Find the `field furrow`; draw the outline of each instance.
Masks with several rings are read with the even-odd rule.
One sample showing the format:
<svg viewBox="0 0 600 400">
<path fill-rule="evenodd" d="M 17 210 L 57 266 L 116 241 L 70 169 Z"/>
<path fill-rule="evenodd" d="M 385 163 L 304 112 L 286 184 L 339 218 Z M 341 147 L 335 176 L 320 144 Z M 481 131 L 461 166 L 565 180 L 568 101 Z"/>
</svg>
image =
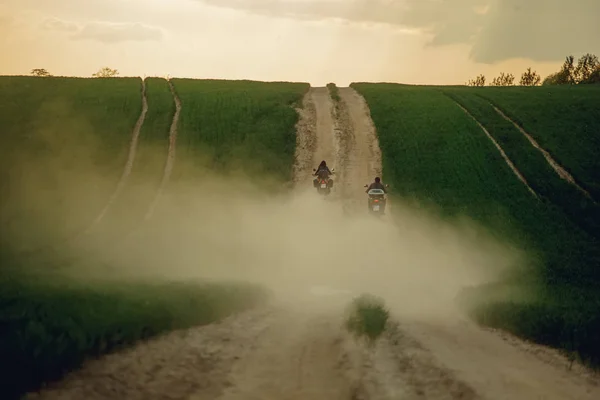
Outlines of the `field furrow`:
<svg viewBox="0 0 600 400">
<path fill-rule="evenodd" d="M 170 91 L 172 95 L 175 106 L 175 110 L 169 131 L 169 143 L 167 153 L 167 157 L 160 185 L 157 192 L 144 217 L 144 220 L 148 220 L 152 215 L 161 196 L 170 178 L 175 160 L 177 140 L 177 130 L 182 106 L 179 98 L 171 81 L 168 82 Z"/>
<path fill-rule="evenodd" d="M 597 156 L 600 149 L 600 138 L 597 133 L 600 119 L 600 91 L 593 85 L 583 85 L 579 87 L 568 86 L 528 88 L 519 87 L 511 88 L 488 88 L 484 91 L 478 91 L 477 94 L 489 101 L 532 136 L 539 145 L 543 148 L 579 182 L 582 187 L 596 199 L 600 198 L 600 184 L 597 172 L 600 168 L 600 161 Z"/>
<path fill-rule="evenodd" d="M 532 144 L 532 139 L 502 113 L 485 99 L 472 93 L 467 89 L 442 89 L 445 93 L 469 111 L 487 130 L 504 150 L 536 193 L 543 198 L 542 201 L 553 203 L 558 208 L 576 225 L 593 237 L 600 238 L 600 207 L 594 201 L 579 190 L 565 178 L 566 174 L 559 175 L 556 170 L 561 168 L 556 164 L 552 165 L 553 160 L 548 160 L 549 155 L 545 154 Z"/>
<path fill-rule="evenodd" d="M 13 251 L 43 248 L 57 244 L 84 231 L 106 205 L 115 189 L 126 165 L 132 137 L 130 133 L 143 111 L 140 80 L 133 78 L 104 79 L 1 77 L 0 82 L 0 117 L 3 133 L 0 139 L 2 193 L 10 193 L 10 196 L 2 196 L 0 216 L 3 228 L 3 239 Z"/>
<path fill-rule="evenodd" d="M 84 234 L 89 234 L 104 217 L 110 208 L 124 189 L 133 168 L 135 160 L 139 137 L 148 109 L 148 105 L 146 93 L 146 85 L 144 80 L 141 81 L 142 110 L 132 132 L 127 159 L 121 176 L 117 184 L 115 189 L 112 193 L 105 206 L 91 224 L 84 232 Z"/>
<path fill-rule="evenodd" d="M 82 247 L 89 243 L 88 249 L 94 248 L 101 252 L 107 247 L 126 246 L 126 238 L 143 228 L 143 224 L 161 193 L 161 185 L 164 179 L 166 165 L 171 169 L 174 146 L 174 136 L 172 131 L 178 117 L 178 109 L 179 105 L 173 96 L 167 80 L 160 78 L 145 78 L 146 94 L 148 107 L 144 124 L 138 134 L 138 140 L 134 163 L 130 166 L 129 173 L 119 195 L 93 230 L 94 236 L 80 240 L 75 247 Z"/>
<path fill-rule="evenodd" d="M 534 197 L 538 197 L 537 193 L 530 186 L 524 176 L 523 176 L 498 143 L 483 125 L 464 107 L 458 103 L 456 104 L 471 118 L 475 121 L 475 122 L 492 142 L 498 150 L 507 164 L 511 169 L 517 178 L 524 184 Z"/>
<path fill-rule="evenodd" d="M 495 111 L 499 114 L 505 119 L 514 125 L 529 141 L 533 146 L 541 152 L 547 161 L 550 166 L 554 169 L 558 176 L 565 180 L 578 189 L 582 193 L 589 198 L 592 199 L 590 193 L 588 192 L 578 184 L 570 173 L 555 160 L 552 157 L 548 152 L 539 145 L 531 135 L 526 132 L 523 128 L 519 126 L 499 109 L 495 106 L 492 105 Z"/>
</svg>

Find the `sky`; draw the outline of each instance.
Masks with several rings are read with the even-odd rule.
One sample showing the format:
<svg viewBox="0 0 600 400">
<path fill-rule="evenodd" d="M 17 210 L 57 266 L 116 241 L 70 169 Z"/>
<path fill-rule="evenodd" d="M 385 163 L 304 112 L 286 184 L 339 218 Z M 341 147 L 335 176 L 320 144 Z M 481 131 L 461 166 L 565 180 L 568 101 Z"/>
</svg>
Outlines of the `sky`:
<svg viewBox="0 0 600 400">
<path fill-rule="evenodd" d="M 600 55 L 600 0 L 0 0 L 0 75 L 28 74 L 32 68 L 44 68 L 54 75 L 73 76 L 90 76 L 104 66 L 118 69 L 122 76 L 162 76 L 308 82 L 315 86 L 333 82 L 341 86 L 360 81 L 417 84 L 461 84 L 481 73 L 490 81 L 501 72 L 513 73 L 518 78 L 527 67 L 537 70 L 543 77 L 559 69 L 565 57 L 570 54 L 578 57 L 587 52 Z"/>
</svg>

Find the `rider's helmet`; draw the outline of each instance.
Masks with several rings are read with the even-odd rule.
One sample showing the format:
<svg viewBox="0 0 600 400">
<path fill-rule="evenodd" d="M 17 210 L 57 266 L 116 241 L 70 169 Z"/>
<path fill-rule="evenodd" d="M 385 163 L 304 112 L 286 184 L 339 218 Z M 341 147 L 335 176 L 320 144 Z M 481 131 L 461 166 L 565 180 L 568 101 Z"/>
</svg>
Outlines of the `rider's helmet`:
<svg viewBox="0 0 600 400">
<path fill-rule="evenodd" d="M 376 183 L 380 183 L 380 177 L 376 177 L 375 180 Z"/>
<path fill-rule="evenodd" d="M 319 168 L 324 167 L 326 167 L 326 161 L 324 160 L 322 161 L 321 162 L 319 166 Z"/>
</svg>

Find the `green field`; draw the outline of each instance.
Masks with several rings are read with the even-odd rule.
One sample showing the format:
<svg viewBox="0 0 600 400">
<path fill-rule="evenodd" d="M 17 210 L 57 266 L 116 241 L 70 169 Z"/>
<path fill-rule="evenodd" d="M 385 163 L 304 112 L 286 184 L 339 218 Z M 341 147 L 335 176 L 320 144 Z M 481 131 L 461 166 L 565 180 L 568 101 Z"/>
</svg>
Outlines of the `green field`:
<svg viewBox="0 0 600 400">
<path fill-rule="evenodd" d="M 105 79 L 63 78 L 0 77 L 0 119 L 2 123 L 2 134 L 0 138 L 1 190 L 11 196 L 3 195 L 0 208 L 3 231 L 12 239 L 12 245 L 26 249 L 38 247 L 52 240 L 73 234 L 85 228 L 102 208 L 108 199 L 118 180 L 126 159 L 131 132 L 141 111 L 141 80 L 133 78 Z"/>
<path fill-rule="evenodd" d="M 309 89 L 309 84 L 299 83 L 267 83 L 248 81 L 173 79 L 174 86 L 182 102 L 182 112 L 179 130 L 177 159 L 173 176 L 174 181 L 182 180 L 186 182 L 200 178 L 206 169 L 227 173 L 244 171 L 244 175 L 252 178 L 270 176 L 278 182 L 290 180 L 296 144 L 295 127 L 298 117 L 292 106 L 301 104 L 302 95 Z"/>
<path fill-rule="evenodd" d="M 470 89 L 442 89 L 445 93 L 464 107 L 482 124 L 498 142 L 517 168 L 524 176 L 530 186 L 546 201 L 553 203 L 562 210 L 572 221 L 594 237 L 600 238 L 600 207 L 578 190 L 575 186 L 560 178 L 544 157 L 540 151 L 532 150 L 532 146 L 528 140 L 514 125 L 499 114 L 485 97 L 479 96 L 477 91 Z M 590 139 L 588 148 L 594 148 L 594 142 Z M 600 146 L 596 146 L 596 150 L 600 152 Z M 585 116 L 587 110 L 583 109 L 582 112 Z M 592 97 L 589 102 L 593 101 Z"/>
<path fill-rule="evenodd" d="M 84 283 L 37 272 L 33 275 L 3 275 L 0 281 L 0 310 L 2 329 L 0 333 L 0 365 L 3 371 L 0 381 L 3 399 L 17 398 L 25 392 L 39 387 L 42 383 L 61 378 L 66 372 L 80 366 L 85 359 L 122 348 L 138 341 L 170 331 L 213 322 L 236 312 L 255 306 L 264 299 L 265 293 L 261 288 L 245 285 L 223 284 L 204 284 L 200 282 L 174 283 L 105 280 L 101 282 Z"/>
<path fill-rule="evenodd" d="M 144 123 L 141 129 L 134 164 L 125 187 L 98 228 L 99 231 L 117 239 L 132 230 L 142 221 L 157 193 L 163 176 L 169 145 L 169 131 L 175 112 L 175 103 L 166 80 L 161 78 L 146 78 L 146 93 L 148 104 L 148 109 Z M 115 237 L 114 231 L 118 231 L 122 234 Z"/>
<path fill-rule="evenodd" d="M 531 303 L 519 303 L 512 299 L 492 302 L 490 295 L 484 306 L 471 311 L 481 322 L 507 329 L 522 336 L 576 352 L 584 360 L 599 364 L 600 353 L 596 344 L 600 338 L 599 320 L 600 314 L 600 247 L 597 238 L 591 234 L 596 227 L 585 221 L 587 211 L 593 218 L 596 212 L 581 201 L 578 194 L 563 185 L 543 163 L 543 158 L 514 128 L 495 116 L 480 98 L 488 95 L 487 89 L 467 89 L 360 83 L 351 85 L 365 97 L 378 132 L 382 153 L 384 177 L 395 189 L 394 195 L 426 206 L 447 217 L 467 215 L 486 227 L 498 237 L 530 253 L 530 264 L 520 266 L 520 274 L 506 278 L 524 288 L 537 299 Z M 454 99 L 458 101 L 487 128 L 526 176 L 533 187 L 548 198 L 537 200 L 515 176 L 492 143 L 476 123 L 461 110 Z M 573 131 L 600 131 L 600 120 L 592 115 L 583 118 L 583 124 L 595 123 L 593 127 L 581 128 L 581 123 L 570 118 L 555 124 L 578 125 Z M 585 88 L 577 97 L 578 101 L 587 94 L 587 110 L 600 91 Z M 550 113 L 544 116 L 547 127 L 563 116 Z M 547 97 L 547 88 L 536 92 L 540 99 Z M 534 103 L 534 93 L 529 94 L 522 101 Z M 489 287 L 475 293 L 495 293 Z M 516 113 L 522 108 L 514 101 Z M 580 147 L 593 147 L 592 142 Z M 571 166 L 578 165 L 573 157 Z M 515 89 L 515 95 L 524 89 Z"/>
<path fill-rule="evenodd" d="M 600 161 L 597 155 L 600 148 L 600 138 L 598 131 L 600 116 L 600 91 L 596 85 L 569 86 L 569 85 L 554 87 L 520 88 L 489 88 L 475 92 L 490 101 L 524 129 L 564 167 L 579 181 L 580 185 L 587 189 L 596 200 L 600 201 Z"/>
<path fill-rule="evenodd" d="M 211 322 L 260 303 L 267 293 L 262 288 L 225 282 L 208 285 L 196 280 L 189 280 L 184 284 L 176 280 L 123 277 L 118 265 L 106 265 L 106 260 L 92 250 L 74 257 L 67 246 L 60 246 L 50 237 L 64 231 L 55 225 L 71 215 L 84 228 L 104 205 L 114 189 L 125 162 L 132 130 L 141 110 L 140 79 L 83 79 L 4 77 L 0 79 L 0 118 L 9 122 L 2 138 L 3 188 L 2 218 L 0 300 L 0 365 L 6 372 L 2 378 L 3 395 L 11 398 L 60 377 L 67 371 L 79 366 L 83 360 L 170 330 Z M 308 84 L 174 80 L 183 103 L 173 181 L 200 180 L 207 172 L 220 168 L 231 172 L 243 168 L 247 174 L 265 173 L 280 183 L 290 177 L 294 158 L 296 113 L 291 106 L 299 104 Z M 100 241 L 123 236 L 123 226 L 133 227 L 143 216 L 162 179 L 168 144 L 168 135 L 174 112 L 174 102 L 166 81 L 158 78 L 147 80 L 148 113 L 141 131 L 137 156 L 128 184 L 102 224 Z M 25 193 L 44 205 L 40 219 L 23 208 L 22 197 Z M 40 164 L 38 174 L 57 164 L 62 174 L 53 174 L 51 183 L 28 170 Z M 23 243 L 40 246 L 49 243 L 57 245 L 50 251 L 22 254 Z M 93 279 L 78 277 L 77 270 L 96 271 Z M 46 236 L 37 232 L 47 223 L 48 227 Z M 67 173 L 78 172 L 77 180 Z"/>
</svg>

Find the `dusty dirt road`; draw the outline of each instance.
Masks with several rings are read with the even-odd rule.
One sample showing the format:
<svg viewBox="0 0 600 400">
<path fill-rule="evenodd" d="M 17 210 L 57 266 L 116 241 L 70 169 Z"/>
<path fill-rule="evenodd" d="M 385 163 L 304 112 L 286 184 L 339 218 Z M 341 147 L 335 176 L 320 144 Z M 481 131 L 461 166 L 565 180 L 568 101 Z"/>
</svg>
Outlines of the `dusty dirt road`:
<svg viewBox="0 0 600 400">
<path fill-rule="evenodd" d="M 343 309 L 350 297 L 344 292 L 335 293 L 322 287 L 319 293 L 276 298 L 272 305 L 233 316 L 216 324 L 174 333 L 144 343 L 125 351 L 88 362 L 84 367 L 38 394 L 30 394 L 29 399 L 200 399 L 234 400 L 242 399 L 315 400 L 470 399 L 511 400 L 556 399 L 600 399 L 600 378 L 578 367 L 568 370 L 568 361 L 551 350 L 521 342 L 507 335 L 480 328 L 459 317 L 433 318 L 432 314 L 404 313 L 401 306 L 393 309 L 394 319 L 389 329 L 371 350 L 353 339 L 342 329 Z M 312 191 L 311 172 L 322 158 L 339 171 L 331 201 L 357 212 L 366 205 L 363 185 L 381 172 L 381 160 L 374 129 L 364 100 L 352 89 L 340 88 L 341 103 L 336 107 L 325 88 L 313 88 L 306 96 L 298 128 L 298 153 L 295 168 L 296 191 Z M 399 292 L 418 283 L 404 282 L 389 278 L 388 285 Z M 425 297 L 411 301 L 424 301 Z"/>
</svg>

